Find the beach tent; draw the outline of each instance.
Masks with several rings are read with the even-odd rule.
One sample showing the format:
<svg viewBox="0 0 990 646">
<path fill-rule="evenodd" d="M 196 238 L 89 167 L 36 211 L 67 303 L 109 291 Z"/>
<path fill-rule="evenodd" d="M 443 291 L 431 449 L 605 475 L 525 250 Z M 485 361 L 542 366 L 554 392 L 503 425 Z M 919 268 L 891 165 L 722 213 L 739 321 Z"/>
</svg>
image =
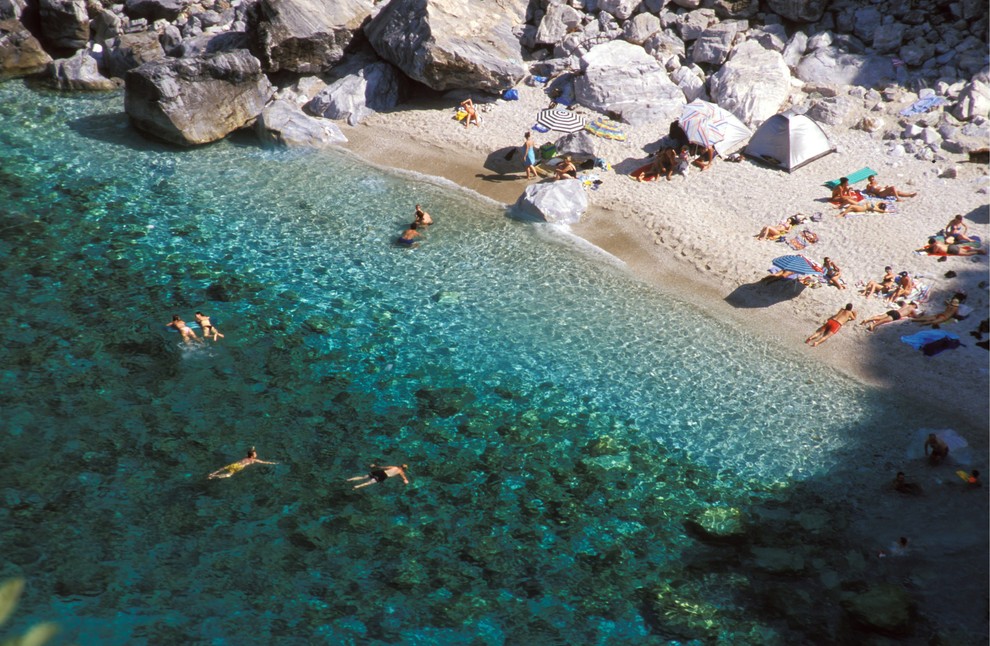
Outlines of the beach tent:
<svg viewBox="0 0 990 646">
<path fill-rule="evenodd" d="M 819 124 L 806 115 L 793 113 L 789 111 L 775 115 L 767 120 L 757 129 L 744 150 L 746 156 L 790 172 L 835 151 Z"/>
</svg>

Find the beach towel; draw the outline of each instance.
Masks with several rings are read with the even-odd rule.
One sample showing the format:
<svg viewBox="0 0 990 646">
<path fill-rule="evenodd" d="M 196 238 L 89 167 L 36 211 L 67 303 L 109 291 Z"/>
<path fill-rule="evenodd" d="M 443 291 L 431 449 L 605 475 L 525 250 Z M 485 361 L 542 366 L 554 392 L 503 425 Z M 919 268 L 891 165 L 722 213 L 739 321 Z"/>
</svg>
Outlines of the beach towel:
<svg viewBox="0 0 990 646">
<path fill-rule="evenodd" d="M 937 107 L 948 104 L 948 100 L 943 97 L 935 95 L 931 95 L 920 99 L 908 107 L 900 111 L 899 115 L 906 116 L 912 116 L 925 113 Z"/>
<path fill-rule="evenodd" d="M 653 181 L 659 179 L 659 175 L 652 171 L 654 167 L 654 163 L 652 161 L 633 171 L 630 175 L 631 178 L 640 181 Z"/>
<path fill-rule="evenodd" d="M 868 167 L 865 167 L 846 176 L 848 179 L 850 184 L 854 184 L 866 179 L 871 175 L 879 175 L 876 171 Z M 840 182 L 838 178 L 834 180 L 825 181 L 824 185 L 831 189 L 833 189 L 838 186 Z"/>
<path fill-rule="evenodd" d="M 812 244 L 817 243 L 819 239 L 818 235 L 805 228 L 799 233 L 785 240 L 792 250 L 801 250 Z"/>
<path fill-rule="evenodd" d="M 913 301 L 919 305 L 929 302 L 931 291 L 931 285 L 915 282 L 914 286 L 910 294 L 905 297 L 901 296 L 897 300 Z M 883 300 L 888 304 L 892 306 L 896 304 L 894 300 L 887 298 Z"/>
<path fill-rule="evenodd" d="M 953 334 L 940 330 L 924 330 L 914 334 L 901 337 L 901 341 L 909 345 L 918 350 L 922 350 L 930 344 L 944 340 L 957 342 L 954 347 L 958 347 L 959 343 L 959 337 Z"/>
</svg>

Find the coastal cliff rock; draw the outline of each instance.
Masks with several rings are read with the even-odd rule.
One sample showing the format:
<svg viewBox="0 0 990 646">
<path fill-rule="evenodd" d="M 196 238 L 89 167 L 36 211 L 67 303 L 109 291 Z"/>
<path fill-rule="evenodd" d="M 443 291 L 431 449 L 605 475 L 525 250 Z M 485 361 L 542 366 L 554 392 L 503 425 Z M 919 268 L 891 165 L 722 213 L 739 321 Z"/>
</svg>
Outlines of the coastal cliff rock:
<svg viewBox="0 0 990 646">
<path fill-rule="evenodd" d="M 165 59 L 165 53 L 155 32 L 122 33 L 108 44 L 104 57 L 106 71 L 111 77 L 124 78 L 127 72 L 149 62 Z"/>
<path fill-rule="evenodd" d="M 640 125 L 655 121 L 665 122 L 676 116 L 685 103 L 683 91 L 671 81 L 664 68 L 642 48 L 623 41 L 612 41 L 592 48 L 581 60 L 582 75 L 577 78 L 575 86 L 577 100 L 582 105 L 595 110 L 616 115 L 629 124 Z"/>
<path fill-rule="evenodd" d="M 252 51 L 262 62 L 267 72 L 287 71 L 297 73 L 316 73 L 327 72 L 344 57 L 345 50 L 360 33 L 361 26 L 371 14 L 374 4 L 372 0 L 335 0 L 329 3 L 316 0 L 260 0 L 249 14 L 249 32 L 252 36 Z"/>
<path fill-rule="evenodd" d="M 788 20 L 796 22 L 816 22 L 822 19 L 829 0 L 766 0 L 768 8 L 778 15 Z"/>
<path fill-rule="evenodd" d="M 588 199 L 581 181 L 576 178 L 528 185 L 513 207 L 525 216 L 543 220 L 549 223 L 566 224 L 577 223 L 588 207 Z"/>
<path fill-rule="evenodd" d="M 56 51 L 73 52 L 86 46 L 90 36 L 89 19 L 84 0 L 40 0 L 39 4 L 40 22 L 41 33 L 45 43 Z"/>
<path fill-rule="evenodd" d="M 0 80 L 9 78 L 22 77 L 44 72 L 52 60 L 42 47 L 40 42 L 16 19 L 0 21 Z"/>
<path fill-rule="evenodd" d="M 124 7 L 125 14 L 131 18 L 142 18 L 151 22 L 158 20 L 174 21 L 187 6 L 191 4 L 191 0 L 127 0 Z"/>
<path fill-rule="evenodd" d="M 755 41 L 746 41 L 737 47 L 731 58 L 710 80 L 710 94 L 716 103 L 734 114 L 746 123 L 755 126 L 777 113 L 787 99 L 790 91 L 790 74 L 781 53 L 764 49 Z"/>
<path fill-rule="evenodd" d="M 864 87 L 880 87 L 896 78 L 894 68 L 889 57 L 864 55 L 848 53 L 834 46 L 825 46 L 817 49 L 805 56 L 797 66 L 797 77 L 808 83 L 840 85 L 858 85 Z"/>
<path fill-rule="evenodd" d="M 306 108 L 310 113 L 330 119 L 346 119 L 349 125 L 355 125 L 374 112 L 395 107 L 404 96 L 406 89 L 406 77 L 388 63 L 378 61 L 368 63 L 359 67 L 352 73 L 332 83 L 324 89 L 307 104 Z"/>
<path fill-rule="evenodd" d="M 272 86 L 261 70 L 260 62 L 245 49 L 234 52 L 223 52 L 192 59 L 173 59 L 147 63 L 126 74 L 125 110 L 137 129 L 159 138 L 183 146 L 208 143 L 222 138 L 232 131 L 249 124 L 258 116 L 273 93 Z"/>
<path fill-rule="evenodd" d="M 498 0 L 486 2 L 479 0 L 393 0 L 363 29 L 378 55 L 395 65 L 408 76 L 436 90 L 471 89 L 498 92 L 512 87 L 528 73 L 522 59 L 521 45 L 512 30 L 525 22 L 526 3 L 521 0 Z"/>
<path fill-rule="evenodd" d="M 103 76 L 99 71 L 99 62 L 90 50 L 84 48 L 71 57 L 54 61 L 50 67 L 50 73 L 57 88 L 61 90 L 72 90 L 103 91 L 116 89 L 119 85 L 112 80 Z"/>
<path fill-rule="evenodd" d="M 26 0 L 0 0 L 0 21 L 4 21 L 12 18 L 18 20 L 20 20 L 27 6 Z"/>
<path fill-rule="evenodd" d="M 261 112 L 255 125 L 255 129 L 262 143 L 273 146 L 293 148 L 324 148 L 328 146 L 348 142 L 338 126 L 330 121 L 305 114 L 296 103 L 285 99 L 272 102 Z"/>
</svg>

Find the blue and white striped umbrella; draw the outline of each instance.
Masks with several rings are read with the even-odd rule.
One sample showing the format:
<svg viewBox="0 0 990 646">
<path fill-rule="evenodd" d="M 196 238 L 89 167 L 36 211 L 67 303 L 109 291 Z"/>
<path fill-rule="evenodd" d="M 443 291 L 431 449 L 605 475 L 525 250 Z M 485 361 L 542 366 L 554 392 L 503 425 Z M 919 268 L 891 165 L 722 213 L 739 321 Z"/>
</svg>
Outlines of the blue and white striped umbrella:
<svg viewBox="0 0 990 646">
<path fill-rule="evenodd" d="M 822 275 L 824 271 L 823 268 L 804 256 L 799 254 L 795 255 L 787 255 L 776 258 L 771 263 L 779 269 L 801 275 Z"/>
</svg>

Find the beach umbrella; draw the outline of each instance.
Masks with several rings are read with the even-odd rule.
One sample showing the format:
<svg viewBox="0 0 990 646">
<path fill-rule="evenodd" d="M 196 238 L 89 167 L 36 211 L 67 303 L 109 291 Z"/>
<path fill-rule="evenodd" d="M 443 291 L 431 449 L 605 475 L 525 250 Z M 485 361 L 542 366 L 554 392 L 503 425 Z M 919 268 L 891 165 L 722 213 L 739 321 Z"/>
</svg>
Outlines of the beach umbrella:
<svg viewBox="0 0 990 646">
<path fill-rule="evenodd" d="M 597 136 L 618 141 L 625 141 L 627 137 L 625 132 L 617 122 L 602 117 L 599 117 L 584 125 L 585 130 Z"/>
<path fill-rule="evenodd" d="M 735 115 L 715 104 L 698 99 L 687 104 L 684 108 L 678 121 L 690 141 L 706 147 L 714 146 L 717 153 L 723 156 L 749 139 L 752 133 Z"/>
<path fill-rule="evenodd" d="M 800 275 L 820 275 L 824 272 L 823 268 L 806 257 L 802 255 L 797 254 L 795 255 L 787 255 L 776 258 L 771 263 L 779 269 Z"/>
<path fill-rule="evenodd" d="M 585 122 L 582 117 L 569 110 L 555 108 L 541 110 L 537 115 L 536 123 L 549 129 L 567 133 L 571 133 L 579 131 L 584 128 Z"/>
</svg>

